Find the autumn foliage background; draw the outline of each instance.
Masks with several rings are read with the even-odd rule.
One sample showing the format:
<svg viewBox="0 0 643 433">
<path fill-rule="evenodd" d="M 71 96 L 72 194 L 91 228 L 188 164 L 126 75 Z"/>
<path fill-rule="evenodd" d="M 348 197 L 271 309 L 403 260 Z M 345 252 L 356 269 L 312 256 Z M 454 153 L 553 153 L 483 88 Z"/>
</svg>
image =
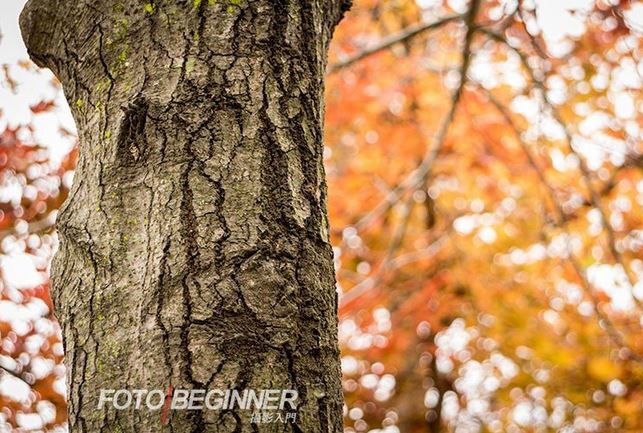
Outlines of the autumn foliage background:
<svg viewBox="0 0 643 433">
<path fill-rule="evenodd" d="M 643 190 L 641 18 L 643 5 L 628 1 L 460 1 L 358 0 L 338 29 L 331 47 L 327 72 L 325 158 L 329 190 L 329 208 L 340 298 L 340 331 L 346 432 L 643 432 Z M 57 242 L 53 224 L 56 212 L 70 191 L 77 154 L 74 131 L 58 84 L 49 74 L 26 62 L 4 65 L 1 71 L 0 154 L 0 432 L 28 430 L 65 431 L 63 350 L 50 299 L 46 271 Z M 33 93 L 33 82 L 50 90 Z"/>
</svg>

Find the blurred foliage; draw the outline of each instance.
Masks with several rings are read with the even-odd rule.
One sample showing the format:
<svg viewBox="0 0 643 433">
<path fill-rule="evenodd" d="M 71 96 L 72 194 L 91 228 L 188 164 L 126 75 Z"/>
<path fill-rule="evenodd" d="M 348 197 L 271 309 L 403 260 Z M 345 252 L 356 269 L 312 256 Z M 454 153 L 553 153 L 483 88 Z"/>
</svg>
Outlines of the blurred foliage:
<svg viewBox="0 0 643 433">
<path fill-rule="evenodd" d="M 411 26 L 467 11 L 465 2 L 361 0 L 340 26 L 331 49 L 327 91 L 326 158 L 331 216 L 339 282 L 347 431 L 456 432 L 540 432 L 643 431 L 643 364 L 643 336 L 641 332 L 643 192 L 641 133 L 641 38 L 627 16 L 629 2 L 575 2 L 576 9 L 566 9 L 565 2 L 520 2 L 483 1 L 475 22 L 481 27 L 472 40 L 471 60 L 461 98 L 425 184 L 408 183 L 437 139 L 458 87 L 466 27 L 460 22 L 449 22 L 351 64 L 351 60 Z"/>
<path fill-rule="evenodd" d="M 25 96 L 33 91 L 25 81 L 26 77 L 40 81 L 49 91 L 34 96 L 60 95 L 60 86 L 31 64 L 22 63 L 17 65 L 5 65 L 0 73 L 2 88 L 2 110 L 16 110 L 10 113 L 0 112 L 0 245 L 2 249 L 0 283 L 0 432 L 11 431 L 7 426 L 61 427 L 66 419 L 66 407 L 64 395 L 64 381 L 63 350 L 59 327 L 52 313 L 52 305 L 46 273 L 56 242 L 53 225 L 57 211 L 67 196 L 77 158 L 77 149 L 65 154 L 61 161 L 53 161 L 48 147 L 40 142 L 41 136 L 36 130 L 43 117 L 53 115 L 61 98 L 39 100 L 31 105 Z M 22 104 L 27 107 L 26 113 L 19 113 L 20 107 L 11 104 L 10 95 L 23 99 Z M 73 133 L 65 129 L 53 118 L 59 134 L 75 141 Z M 29 282 L 35 282 L 31 288 Z"/>
<path fill-rule="evenodd" d="M 329 187 L 329 206 L 340 296 L 340 328 L 346 432 L 643 432 L 643 339 L 641 314 L 643 298 L 643 173 L 640 27 L 627 17 L 635 1 L 537 2 L 481 1 L 469 44 L 465 19 L 455 19 L 407 38 L 408 29 L 468 11 L 464 1 L 358 0 L 338 29 L 330 53 L 327 79 L 325 157 Z M 35 423 L 20 420 L 30 414 L 39 417 L 43 431 L 64 428 L 64 371 L 59 331 L 54 321 L 46 282 L 34 288 L 13 288 L 4 274 L 0 302 L 0 409 L 0 429 Z M 28 254 L 43 274 L 56 244 L 52 218 L 67 194 L 77 157 L 75 149 L 57 164 L 48 160 L 50 150 L 32 135 L 41 115 L 60 108 L 60 99 L 32 102 L 30 120 L 23 124 L 0 124 L 0 228 L 3 259 L 19 252 Z M 20 87 L 7 67 L 1 80 L 5 90 L 20 96 Z M 369 51 L 392 36 L 400 36 L 401 41 L 370 55 Z M 21 383 L 29 385 L 28 399 L 15 401 Z M 465 80 L 460 79 L 466 52 L 471 52 Z"/>
</svg>

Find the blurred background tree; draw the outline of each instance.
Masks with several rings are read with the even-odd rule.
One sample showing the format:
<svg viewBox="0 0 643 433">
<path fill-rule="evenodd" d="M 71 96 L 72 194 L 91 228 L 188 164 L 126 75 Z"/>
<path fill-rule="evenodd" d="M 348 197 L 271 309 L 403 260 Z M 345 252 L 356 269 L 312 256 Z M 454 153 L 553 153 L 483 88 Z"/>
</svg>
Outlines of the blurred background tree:
<svg viewBox="0 0 643 433">
<path fill-rule="evenodd" d="M 77 161 L 76 136 L 60 87 L 50 74 L 25 61 L 5 66 L 0 70 L 0 286 L 0 432 L 11 432 L 13 427 L 36 430 L 45 428 L 49 431 L 62 431 L 66 417 L 63 347 L 59 327 L 53 315 L 47 275 L 48 266 L 57 243 L 53 227 L 57 211 L 66 197 L 73 178 L 73 170 Z"/>
<path fill-rule="evenodd" d="M 345 425 L 346 432 L 643 432 L 643 259 L 643 182 L 641 44 L 643 5 L 625 0 L 523 1 L 358 0 L 335 34 L 327 74 L 326 161 L 340 303 L 340 338 L 346 402 Z M 0 432 L 19 427 L 53 431 L 64 428 L 64 372 L 58 327 L 53 320 L 45 275 L 56 240 L 51 224 L 71 182 L 75 160 L 73 127 L 67 124 L 64 104 L 50 75 L 22 63 L 3 68 L 0 125 L 0 219 L 2 288 L 0 299 Z M 34 81 L 54 90 L 33 93 Z"/>
</svg>

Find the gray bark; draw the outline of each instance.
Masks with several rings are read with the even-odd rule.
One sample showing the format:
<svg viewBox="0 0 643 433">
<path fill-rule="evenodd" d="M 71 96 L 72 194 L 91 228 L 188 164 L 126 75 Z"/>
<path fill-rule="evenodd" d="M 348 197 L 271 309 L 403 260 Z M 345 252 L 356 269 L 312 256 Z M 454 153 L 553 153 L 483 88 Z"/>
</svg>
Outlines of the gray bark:
<svg viewBox="0 0 643 433">
<path fill-rule="evenodd" d="M 178 432 L 341 432 L 342 402 L 336 333 L 337 307 L 331 246 L 329 242 L 324 174 L 322 162 L 323 82 L 327 48 L 334 27 L 349 4 L 342 0 L 212 0 L 144 2 L 125 1 L 30 0 L 21 16 L 21 29 L 31 57 L 37 64 L 51 68 L 62 83 L 78 127 L 81 151 L 73 188 L 57 219 L 60 246 L 52 266 L 53 299 L 63 332 L 66 355 L 70 431 L 75 432 L 161 432 L 160 411 L 97 409 L 99 389 L 167 389 L 170 384 L 176 388 L 296 389 L 300 395 L 296 423 L 250 424 L 250 411 L 172 411 L 166 430 Z"/>
</svg>

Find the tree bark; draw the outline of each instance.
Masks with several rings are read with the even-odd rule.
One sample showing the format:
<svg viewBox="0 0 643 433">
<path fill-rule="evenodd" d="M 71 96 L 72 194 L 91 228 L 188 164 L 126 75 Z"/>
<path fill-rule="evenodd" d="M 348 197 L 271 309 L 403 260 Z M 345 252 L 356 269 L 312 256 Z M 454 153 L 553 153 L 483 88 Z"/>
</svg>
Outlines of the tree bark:
<svg viewBox="0 0 643 433">
<path fill-rule="evenodd" d="M 61 82 L 77 123 L 81 152 L 73 188 L 57 219 L 60 246 L 52 265 L 53 299 L 65 342 L 70 430 L 74 432 L 286 432 L 341 432 L 342 402 L 336 329 L 337 307 L 332 252 L 329 242 L 324 174 L 322 162 L 323 84 L 327 47 L 334 28 L 349 5 L 345 0 L 262 0 L 124 1 L 30 0 L 21 16 L 21 29 L 32 60 L 52 69 Z M 171 411 L 168 427 L 160 426 L 160 411 L 97 409 L 100 389 L 166 389 L 170 386 L 189 389 L 296 389 L 299 395 L 296 423 L 251 423 L 251 411 Z"/>
</svg>

